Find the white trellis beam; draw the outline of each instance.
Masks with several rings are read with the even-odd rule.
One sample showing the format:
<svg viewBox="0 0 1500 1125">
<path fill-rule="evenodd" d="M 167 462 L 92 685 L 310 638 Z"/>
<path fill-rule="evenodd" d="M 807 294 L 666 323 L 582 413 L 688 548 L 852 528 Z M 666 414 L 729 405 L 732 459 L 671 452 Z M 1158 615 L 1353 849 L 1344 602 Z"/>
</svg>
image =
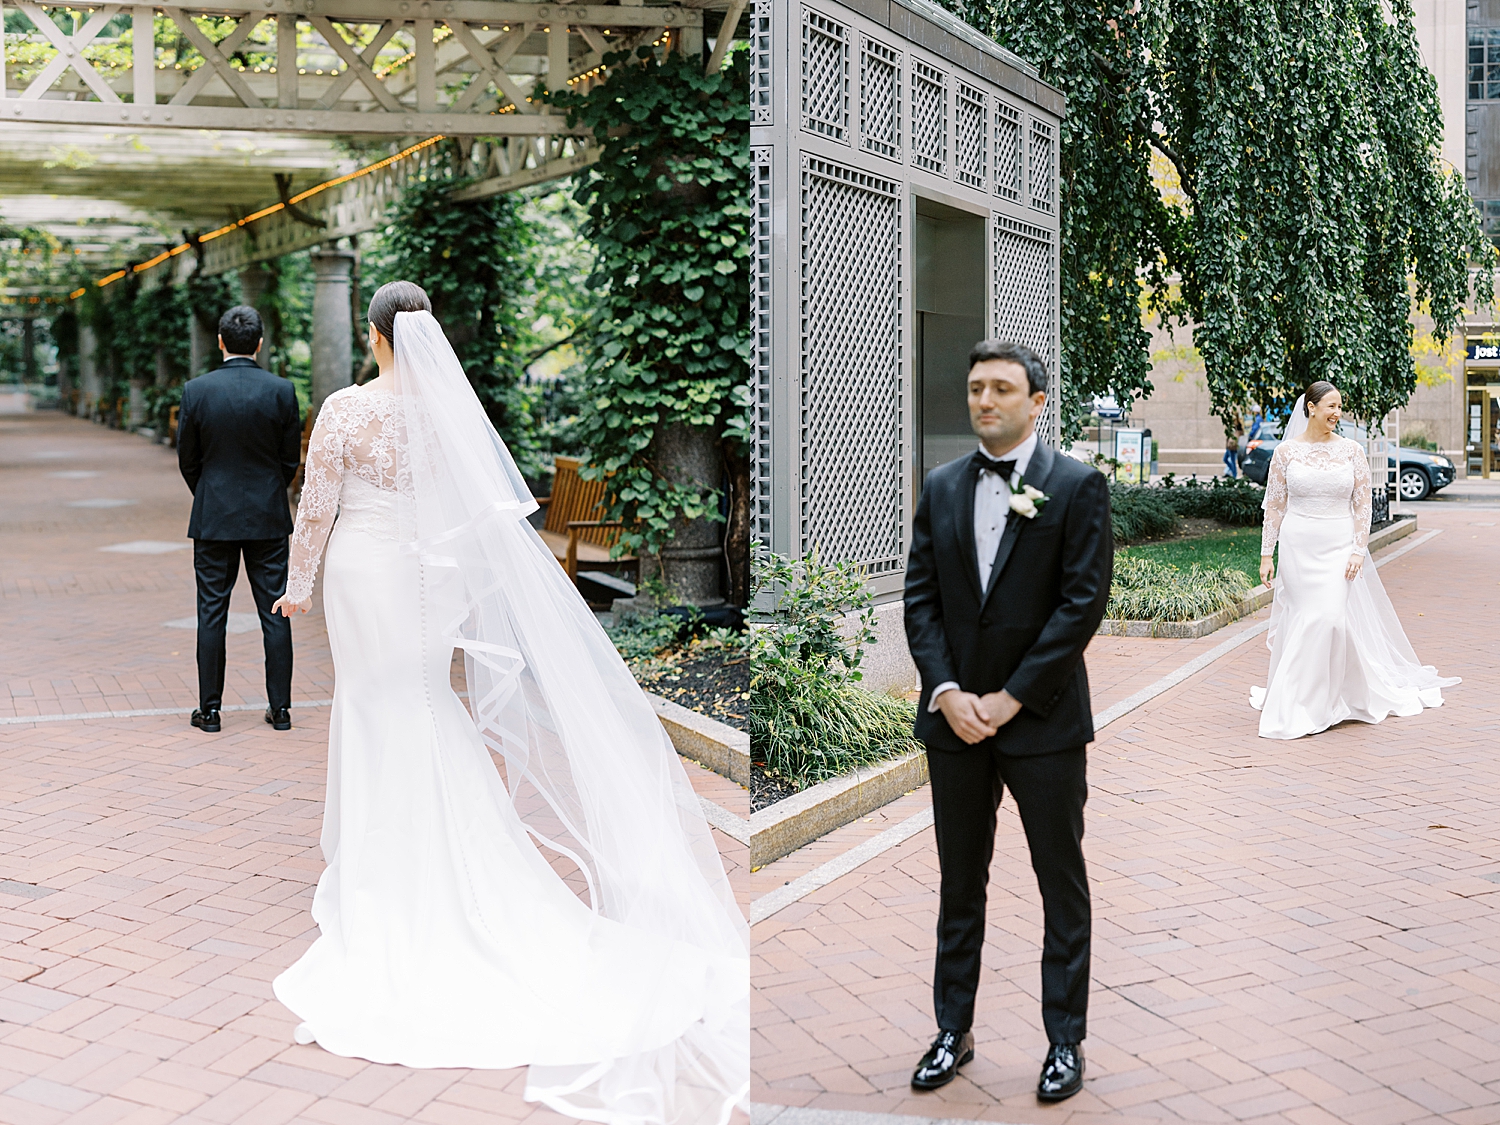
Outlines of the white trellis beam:
<svg viewBox="0 0 1500 1125">
<path fill-rule="evenodd" d="M 624 4 L 617 6 L 447 0 L 265 0 L 255 9 L 245 0 L 209 9 L 202 0 L 163 0 L 151 5 L 111 5 L 96 11 L 74 35 L 66 35 L 35 0 L 0 0 L 0 9 L 14 1 L 58 52 L 23 90 L 11 90 L 0 67 L 0 120 L 55 125 L 111 125 L 338 134 L 544 137 L 580 134 L 557 114 L 527 99 L 538 84 L 553 91 L 597 66 L 606 50 L 626 48 L 660 33 L 702 30 L 703 10 L 675 5 Z M 120 10 L 129 10 L 137 32 L 127 74 L 107 81 L 81 54 Z M 204 60 L 196 69 L 156 71 L 150 29 L 155 12 L 162 11 Z M 315 31 L 345 68 L 313 77 L 298 66 L 297 28 L 302 21 Z M 232 61 L 269 20 L 274 28 L 274 41 L 252 45 L 275 58 L 274 73 L 253 71 Z M 398 67 L 377 69 L 379 54 L 399 31 L 411 36 L 413 48 Z M 235 21 L 229 34 L 216 44 L 193 17 L 205 13 Z M 378 25 L 373 38 L 362 46 L 345 27 Z M 452 33 L 444 44 L 433 41 L 439 22 Z"/>
</svg>

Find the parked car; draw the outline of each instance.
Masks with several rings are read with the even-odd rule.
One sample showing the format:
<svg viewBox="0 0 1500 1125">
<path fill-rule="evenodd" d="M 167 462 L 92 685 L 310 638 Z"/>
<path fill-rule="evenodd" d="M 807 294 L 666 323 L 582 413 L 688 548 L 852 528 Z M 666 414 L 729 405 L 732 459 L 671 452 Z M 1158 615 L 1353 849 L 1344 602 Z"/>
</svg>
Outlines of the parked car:
<svg viewBox="0 0 1500 1125">
<path fill-rule="evenodd" d="M 1398 451 L 1399 467 L 1397 477 L 1400 499 L 1410 501 L 1422 500 L 1450 484 L 1455 478 L 1455 466 L 1447 457 L 1421 449 L 1400 447 Z M 1247 478 L 1260 485 L 1265 485 L 1274 449 L 1281 440 L 1277 437 L 1263 437 L 1249 443 L 1240 457 L 1241 472 Z M 1363 441 L 1365 431 L 1345 421 L 1340 428 L 1342 435 Z"/>
</svg>

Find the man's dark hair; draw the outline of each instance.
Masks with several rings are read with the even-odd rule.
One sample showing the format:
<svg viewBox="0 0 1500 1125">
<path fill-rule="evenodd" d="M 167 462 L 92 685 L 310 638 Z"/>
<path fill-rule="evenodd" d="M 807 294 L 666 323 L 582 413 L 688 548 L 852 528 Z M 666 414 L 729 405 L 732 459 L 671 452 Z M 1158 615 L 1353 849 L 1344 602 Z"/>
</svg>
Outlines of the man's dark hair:
<svg viewBox="0 0 1500 1125">
<path fill-rule="evenodd" d="M 230 308 L 219 319 L 218 330 L 225 348 L 230 355 L 252 356 L 263 336 L 263 324 L 257 310 L 249 306 L 241 305 Z"/>
<path fill-rule="evenodd" d="M 1047 392 L 1049 379 L 1045 364 L 1035 352 L 1021 344 L 994 339 L 978 342 L 970 351 L 968 363 L 970 372 L 977 363 L 995 360 L 1011 362 L 1021 366 L 1026 374 L 1030 393 Z"/>
</svg>

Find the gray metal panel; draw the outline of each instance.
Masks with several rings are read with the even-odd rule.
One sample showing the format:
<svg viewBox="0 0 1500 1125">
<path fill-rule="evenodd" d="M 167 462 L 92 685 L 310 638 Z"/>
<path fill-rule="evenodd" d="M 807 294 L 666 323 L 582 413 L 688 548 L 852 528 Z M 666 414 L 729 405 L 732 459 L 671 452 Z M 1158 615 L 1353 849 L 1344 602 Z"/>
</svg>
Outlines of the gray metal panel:
<svg viewBox="0 0 1500 1125">
<path fill-rule="evenodd" d="M 913 359 L 908 341 L 913 304 L 916 199 L 920 196 L 986 219 L 985 293 L 975 296 L 987 331 L 1024 341 L 1045 356 L 1054 381 L 1043 436 L 1056 441 L 1058 325 L 1056 141 L 1062 97 L 969 28 L 956 35 L 918 0 L 760 0 L 756 18 L 765 20 L 760 48 L 769 72 L 752 81 L 755 227 L 752 281 L 754 535 L 778 553 L 794 555 L 818 546 L 826 560 L 854 560 L 868 567 L 876 594 L 899 592 L 909 537 L 914 441 Z M 811 97 L 804 116 L 803 93 L 836 91 L 848 57 L 848 119 L 841 121 L 837 99 Z M 821 37 L 820 51 L 805 51 L 805 27 Z"/>
</svg>

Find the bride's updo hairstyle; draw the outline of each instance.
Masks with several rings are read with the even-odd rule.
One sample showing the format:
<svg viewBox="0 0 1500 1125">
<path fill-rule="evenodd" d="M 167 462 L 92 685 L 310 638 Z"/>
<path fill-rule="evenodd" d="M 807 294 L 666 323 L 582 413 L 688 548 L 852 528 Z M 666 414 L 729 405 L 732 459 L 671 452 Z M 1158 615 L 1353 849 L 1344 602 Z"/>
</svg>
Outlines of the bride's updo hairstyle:
<svg viewBox="0 0 1500 1125">
<path fill-rule="evenodd" d="M 1329 394 L 1337 389 L 1331 382 L 1319 380 L 1309 385 L 1304 393 L 1304 415 L 1310 418 L 1312 407 Z"/>
<path fill-rule="evenodd" d="M 429 297 L 421 287 L 409 281 L 395 281 L 381 286 L 372 297 L 368 308 L 367 322 L 375 327 L 384 339 L 393 344 L 395 318 L 398 312 L 432 311 L 432 306 Z"/>
</svg>

